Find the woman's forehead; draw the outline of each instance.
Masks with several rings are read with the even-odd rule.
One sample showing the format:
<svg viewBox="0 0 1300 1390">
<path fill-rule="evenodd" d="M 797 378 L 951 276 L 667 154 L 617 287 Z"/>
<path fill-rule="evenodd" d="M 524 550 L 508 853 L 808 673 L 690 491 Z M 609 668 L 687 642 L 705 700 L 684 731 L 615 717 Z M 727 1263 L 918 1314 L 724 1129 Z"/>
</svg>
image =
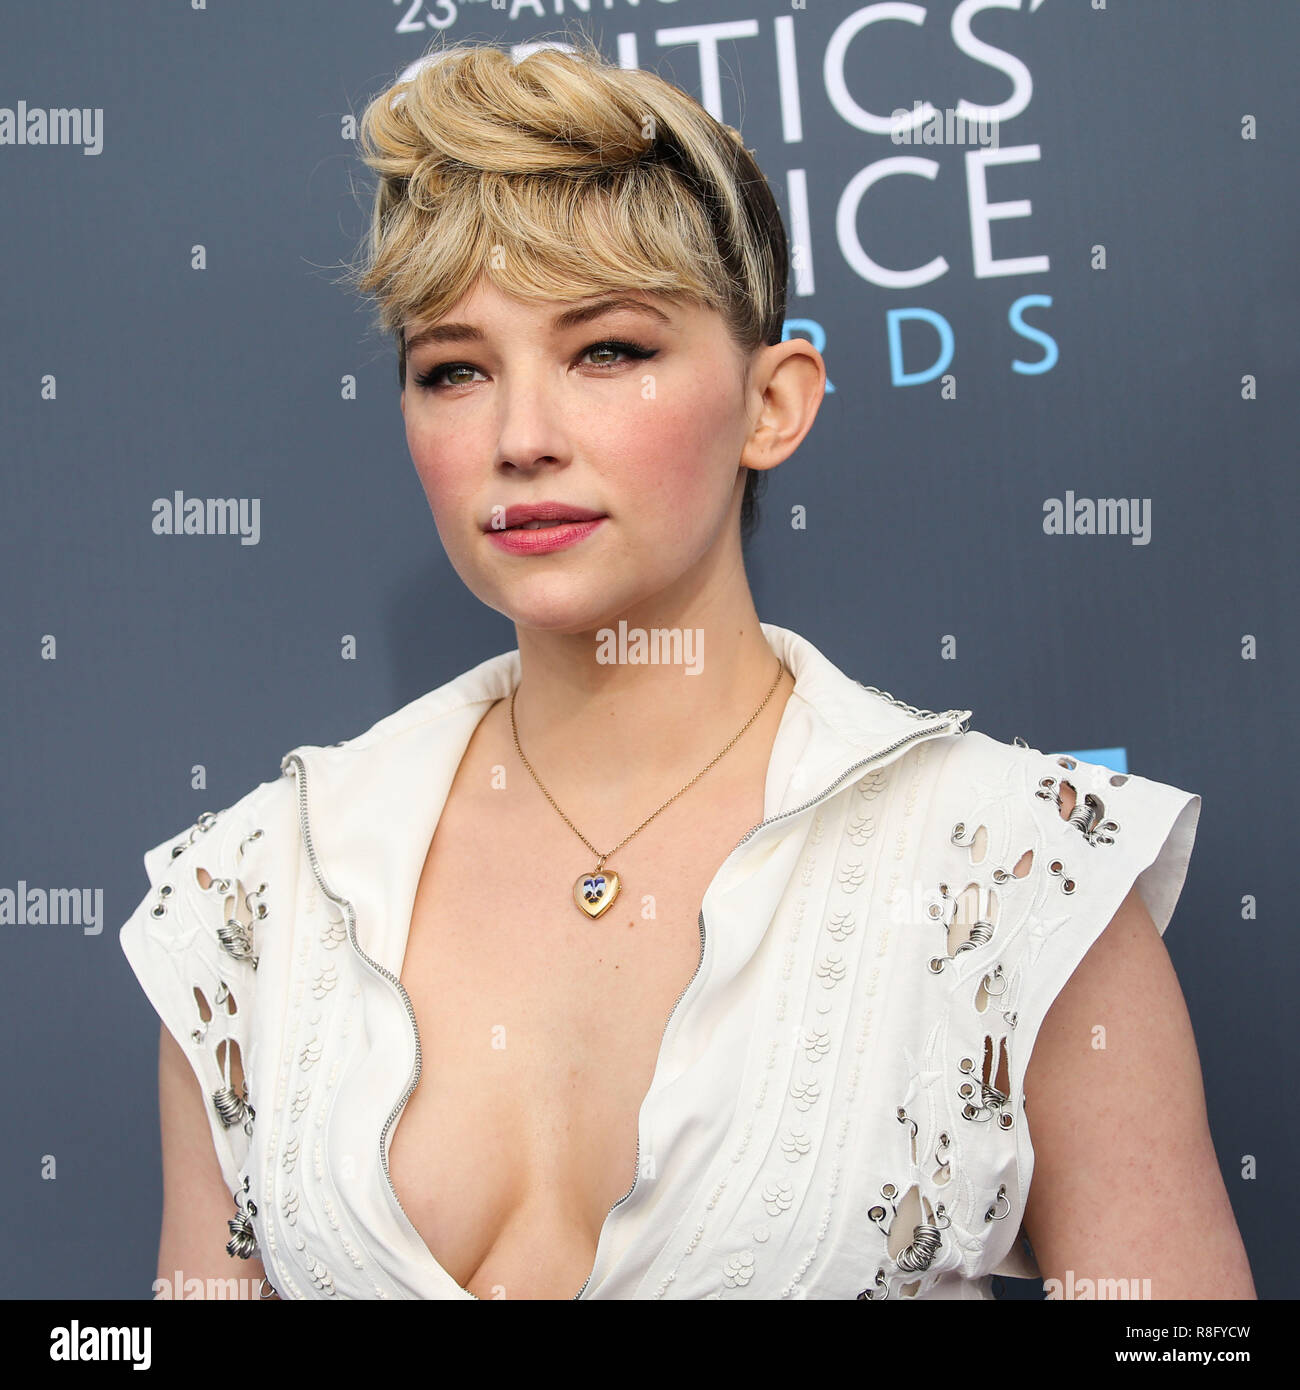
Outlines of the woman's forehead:
<svg viewBox="0 0 1300 1390">
<path fill-rule="evenodd" d="M 665 326 L 694 313 L 710 313 L 714 311 L 680 297 L 647 291 L 637 287 L 598 288 L 573 297 L 521 298 L 490 284 L 481 284 L 440 312 L 429 308 L 411 318 L 404 327 L 408 347 L 429 339 L 474 336 L 461 330 L 475 328 L 491 319 L 516 321 L 521 318 L 534 320 L 540 328 L 562 332 L 581 325 L 603 314 L 622 310 Z"/>
</svg>

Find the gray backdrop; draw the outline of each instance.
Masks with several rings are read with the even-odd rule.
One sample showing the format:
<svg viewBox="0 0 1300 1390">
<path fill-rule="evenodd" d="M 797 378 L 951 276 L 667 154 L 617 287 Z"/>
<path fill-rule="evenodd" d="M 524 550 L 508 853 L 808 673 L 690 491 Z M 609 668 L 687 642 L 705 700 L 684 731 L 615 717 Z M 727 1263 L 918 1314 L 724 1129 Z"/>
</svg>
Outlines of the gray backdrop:
<svg viewBox="0 0 1300 1390">
<path fill-rule="evenodd" d="M 657 70 L 698 97 L 756 148 L 799 249 L 787 317 L 825 352 L 831 387 L 809 439 L 771 479 L 750 565 L 760 616 L 802 632 L 850 674 L 927 708 L 972 707 L 974 728 L 1052 751 L 1076 751 L 1200 793 L 1205 801 L 1188 883 L 1167 939 L 1196 1028 L 1215 1143 L 1262 1297 L 1295 1296 L 1295 1273 L 1273 1231 L 1291 1228 L 1296 1116 L 1283 1031 L 1296 995 L 1293 849 L 1286 839 L 1293 752 L 1296 471 L 1297 116 L 1292 87 L 1300 9 L 1281 0 L 985 0 L 911 7 L 923 23 L 877 22 L 854 0 L 609 0 L 587 5 L 316 0 L 312 6 L 158 1 L 79 7 L 10 0 L 0 50 L 0 200 L 4 224 L 0 405 L 4 449 L 3 668 L 7 722 L 0 930 L 5 947 L 4 1295 L 149 1296 L 160 1210 L 155 1017 L 120 953 L 116 930 L 147 889 L 142 851 L 275 775 L 289 747 L 349 738 L 392 709 L 514 643 L 512 626 L 468 595 L 445 559 L 405 447 L 391 345 L 366 332 L 369 312 L 333 281 L 363 230 L 369 179 L 342 124 L 436 36 L 532 43 L 581 22 L 611 56 Z M 944 111 L 963 101 L 1005 106 L 996 143 L 903 143 L 865 125 L 922 100 Z M 184 495 L 258 499 L 258 535 L 155 535 L 153 503 Z M 101 931 L 12 920 L 23 888 L 102 890 Z M 1138 498 L 1129 533 L 1046 534 L 1044 503 Z M 54 143 L 18 143 L 52 107 L 83 113 Z M 865 169 L 902 158 L 933 161 L 861 192 Z M 942 255 L 947 271 L 909 286 L 871 268 L 908 272 Z M 981 180 L 999 217 L 970 211 Z M 954 38 L 964 14 L 984 53 Z M 357 635 L 357 660 L 340 659 L 343 633 Z"/>
</svg>

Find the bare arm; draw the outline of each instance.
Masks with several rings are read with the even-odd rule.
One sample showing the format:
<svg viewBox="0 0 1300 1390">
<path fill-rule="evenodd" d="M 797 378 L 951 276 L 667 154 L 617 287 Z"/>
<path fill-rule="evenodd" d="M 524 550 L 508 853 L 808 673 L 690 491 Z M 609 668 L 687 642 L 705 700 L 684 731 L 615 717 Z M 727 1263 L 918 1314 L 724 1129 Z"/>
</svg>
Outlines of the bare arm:
<svg viewBox="0 0 1300 1390">
<path fill-rule="evenodd" d="M 160 1032 L 159 1089 L 164 1191 L 163 1213 L 157 1276 L 174 1286 L 178 1270 L 184 1280 L 210 1280 L 247 1280 L 246 1286 L 226 1283 L 229 1297 L 258 1297 L 265 1271 L 257 1256 L 244 1260 L 230 1256 L 224 1247 L 229 1236 L 228 1220 L 237 1215 L 233 1198 L 225 1183 L 213 1144 L 206 1108 L 208 1104 L 188 1060 L 165 1025 Z M 238 1088 L 242 1080 L 232 1069 L 232 1083 Z M 183 1289 L 173 1287 L 172 1297 L 182 1297 Z"/>
<path fill-rule="evenodd" d="M 1149 1279 L 1152 1299 L 1256 1299 L 1255 1287 L 1209 1131 L 1201 1069 L 1190 1018 L 1169 954 L 1135 886 L 1053 1003 L 1041 1027 L 1025 1072 L 1025 1106 L 1036 1161 L 1023 1221 L 1044 1279 L 1107 1279 Z M 1074 793 L 1064 788 L 1062 814 L 1068 816 Z"/>
</svg>

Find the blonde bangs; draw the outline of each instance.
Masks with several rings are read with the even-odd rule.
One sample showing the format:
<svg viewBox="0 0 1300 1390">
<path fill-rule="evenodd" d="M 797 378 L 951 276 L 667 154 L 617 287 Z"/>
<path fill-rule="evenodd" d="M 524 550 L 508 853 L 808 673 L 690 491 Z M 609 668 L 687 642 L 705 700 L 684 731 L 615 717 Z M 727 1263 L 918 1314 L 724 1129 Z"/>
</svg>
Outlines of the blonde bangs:
<svg viewBox="0 0 1300 1390">
<path fill-rule="evenodd" d="M 770 188 L 737 130 L 716 120 L 688 94 L 651 72 L 611 64 L 589 38 L 569 48 L 540 47 L 517 62 L 492 44 L 433 44 L 407 79 L 397 81 L 369 102 L 360 120 L 360 143 L 365 163 L 379 175 L 362 254 L 346 277 L 357 291 L 376 298 L 377 328 L 397 342 L 399 380 L 405 385 L 405 332 L 441 318 L 483 278 L 524 303 L 571 302 L 611 291 L 633 289 L 706 307 L 720 314 L 747 364 L 756 348 L 781 341 L 789 264 L 785 231 Z"/>
</svg>

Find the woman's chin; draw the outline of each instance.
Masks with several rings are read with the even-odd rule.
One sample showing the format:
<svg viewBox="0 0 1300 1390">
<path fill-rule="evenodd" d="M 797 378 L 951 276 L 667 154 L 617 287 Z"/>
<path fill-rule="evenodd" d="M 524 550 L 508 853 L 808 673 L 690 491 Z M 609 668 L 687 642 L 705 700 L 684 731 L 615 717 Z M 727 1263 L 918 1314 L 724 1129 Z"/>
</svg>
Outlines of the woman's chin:
<svg viewBox="0 0 1300 1390">
<path fill-rule="evenodd" d="M 600 585 L 592 592 L 577 592 L 567 585 L 562 593 L 551 586 L 542 586 L 527 593 L 516 590 L 498 594 L 491 605 L 521 628 L 561 635 L 573 635 L 594 632 L 602 628 L 616 625 L 620 613 L 625 613 L 629 605 L 617 603 L 607 585 Z"/>
<path fill-rule="evenodd" d="M 528 607 L 517 606 L 502 610 L 519 628 L 556 635 L 578 635 L 595 632 L 601 628 L 614 625 L 618 619 L 609 617 L 607 608 L 604 604 L 598 608 L 585 605 L 560 605 L 562 606 Z"/>
</svg>

